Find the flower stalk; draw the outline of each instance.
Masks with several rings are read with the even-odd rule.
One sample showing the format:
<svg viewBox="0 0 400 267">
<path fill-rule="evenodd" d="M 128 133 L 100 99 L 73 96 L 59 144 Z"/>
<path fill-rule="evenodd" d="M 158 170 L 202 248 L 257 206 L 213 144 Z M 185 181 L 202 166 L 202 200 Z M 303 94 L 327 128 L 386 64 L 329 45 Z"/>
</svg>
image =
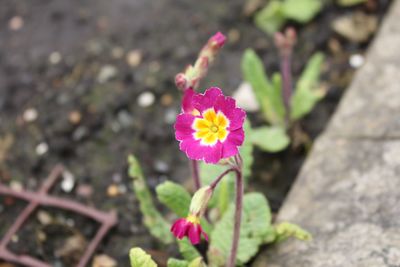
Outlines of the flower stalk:
<svg viewBox="0 0 400 267">
<path fill-rule="evenodd" d="M 241 170 L 236 170 L 236 187 L 235 206 L 234 223 L 234 227 L 232 243 L 230 255 L 228 261 L 226 265 L 226 267 L 234 267 L 236 262 L 237 253 L 240 236 L 240 230 L 242 217 L 243 203 L 243 195 L 244 191 L 243 186 L 243 179 Z"/>
<path fill-rule="evenodd" d="M 198 161 L 194 160 L 190 160 L 190 164 L 192 172 L 192 178 L 193 176 L 195 190 L 201 189 L 200 188 L 201 186 L 201 182 L 199 174 L 199 168 Z"/>
<path fill-rule="evenodd" d="M 199 85 L 200 80 L 206 76 L 209 66 L 214 60 L 216 55 L 225 43 L 226 42 L 226 38 L 222 33 L 218 32 L 210 38 L 203 48 L 202 48 L 194 65 L 190 65 L 186 68 L 184 72 L 178 73 L 175 77 L 175 83 L 178 88 L 183 91 L 189 88 L 196 89 Z"/>
<path fill-rule="evenodd" d="M 290 104 L 293 88 L 292 76 L 291 65 L 292 60 L 293 48 L 296 43 L 297 39 L 295 30 L 293 28 L 289 28 L 283 33 L 277 32 L 274 37 L 275 45 L 279 51 L 280 57 L 280 69 L 282 78 L 282 82 L 283 86 L 282 95 L 285 107 L 286 113 L 286 124 L 289 125 L 290 116 L 291 108 L 291 104 Z"/>
</svg>

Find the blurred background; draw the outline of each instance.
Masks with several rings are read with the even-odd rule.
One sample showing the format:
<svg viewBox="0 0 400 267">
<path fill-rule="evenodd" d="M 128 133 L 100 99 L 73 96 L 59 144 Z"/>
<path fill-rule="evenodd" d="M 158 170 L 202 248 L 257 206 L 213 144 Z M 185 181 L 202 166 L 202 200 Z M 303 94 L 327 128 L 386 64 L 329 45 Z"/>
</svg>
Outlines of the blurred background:
<svg viewBox="0 0 400 267">
<path fill-rule="evenodd" d="M 15 189 L 22 188 L 35 190 L 56 164 L 61 163 L 68 169 L 52 194 L 76 200 L 103 210 L 117 209 L 119 222 L 98 249 L 97 254 L 106 254 L 123 266 L 128 264 L 127 253 L 130 247 L 137 245 L 151 250 L 155 258 L 164 258 L 169 251 L 160 251 L 157 243 L 142 225 L 140 212 L 126 172 L 126 156 L 133 152 L 140 160 L 151 189 L 167 178 L 190 186 L 188 162 L 174 138 L 173 124 L 180 109 L 180 93 L 174 86 L 174 76 L 195 60 L 200 49 L 210 36 L 219 30 L 227 36 L 228 40 L 200 87 L 202 91 L 210 85 L 221 87 L 226 94 L 233 94 L 242 82 L 240 63 L 245 48 L 253 48 L 262 57 L 268 73 L 279 70 L 279 57 L 271 36 L 255 25 L 253 16 L 269 1 L 255 0 L 192 1 L 186 0 L 86 0 L 0 0 L 0 181 Z M 318 14 L 306 24 L 290 21 L 284 24 L 295 27 L 298 33 L 298 43 L 294 51 L 293 72 L 296 78 L 313 52 L 322 51 L 326 56 L 322 79 L 329 93 L 312 113 L 301 122 L 302 129 L 312 140 L 321 132 L 357 68 L 362 65 L 365 51 L 390 3 L 389 0 L 371 0 L 359 5 L 350 7 L 337 5 L 334 1 L 326 1 Z M 65 249 L 65 236 L 82 235 L 81 247 L 94 235 L 99 225 L 80 216 L 52 209 L 39 209 L 19 233 L 10 248 L 17 253 L 27 253 L 50 262 L 54 266 L 73 266 L 74 261 Z M 306 148 L 298 147 L 273 155 L 256 150 L 256 159 L 250 191 L 256 187 L 267 195 L 274 211 L 278 210 L 306 155 Z M 363 14 L 376 21 L 376 27 L 368 28 L 364 38 L 352 40 L 351 24 L 344 27 L 344 32 L 331 26 L 344 16 L 359 16 Z M 0 196 L 0 237 L 24 206 L 24 202 Z M 251 113 L 250 117 L 255 126 L 262 121 L 258 113 Z M 58 224 L 50 226 L 42 222 L 47 218 L 57 218 Z M 38 238 L 40 232 L 47 233 L 48 238 Z M 371 25 L 362 20 L 359 24 Z"/>
</svg>

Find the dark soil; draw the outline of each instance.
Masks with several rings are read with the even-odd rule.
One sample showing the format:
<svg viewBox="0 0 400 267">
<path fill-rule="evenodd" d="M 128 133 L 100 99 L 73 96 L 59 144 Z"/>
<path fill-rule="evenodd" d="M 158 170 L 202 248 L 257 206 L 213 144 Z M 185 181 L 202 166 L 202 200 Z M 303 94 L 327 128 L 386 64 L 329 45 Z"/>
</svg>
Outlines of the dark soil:
<svg viewBox="0 0 400 267">
<path fill-rule="evenodd" d="M 253 47 L 264 60 L 269 74 L 278 70 L 279 62 L 272 40 L 254 26 L 250 17 L 243 16 L 243 0 L 205 1 L 173 0 L 156 1 L 140 0 L 90 0 L 86 1 L 40 0 L 0 0 L 0 141 L 9 136 L 14 141 L 7 151 L 0 151 L 0 181 L 4 183 L 19 182 L 27 189 L 35 190 L 56 163 L 63 163 L 76 179 L 75 189 L 67 193 L 58 186 L 52 191 L 53 195 L 71 198 L 104 210 L 117 209 L 119 222 L 98 249 L 97 254 L 104 253 L 116 259 L 120 266 L 128 266 L 127 252 L 133 245 L 152 250 L 159 259 L 165 257 L 165 251 L 142 225 L 140 212 L 127 175 L 126 157 L 130 153 L 137 155 L 143 166 L 149 186 L 154 189 L 156 185 L 167 179 L 183 182 L 188 180 L 189 172 L 186 158 L 179 150 L 173 131 L 173 119 L 180 107 L 180 95 L 174 86 L 173 79 L 175 74 L 194 61 L 199 50 L 212 33 L 221 31 L 234 38 L 223 49 L 202 86 L 219 86 L 228 94 L 232 93 L 241 82 L 240 65 L 241 55 L 245 48 Z M 301 122 L 301 128 L 313 139 L 322 131 L 354 73 L 348 62 L 349 56 L 356 53 L 364 53 L 368 43 L 360 44 L 351 43 L 334 34 L 329 26 L 331 21 L 338 16 L 360 9 L 376 15 L 381 19 L 389 4 L 390 0 L 381 0 L 369 11 L 366 7 L 342 8 L 329 4 L 315 20 L 306 26 L 294 25 L 299 31 L 299 40 L 295 53 L 293 66 L 295 77 L 299 74 L 310 55 L 319 49 L 328 54 L 323 77 L 329 89 L 328 95 L 307 118 Z M 80 216 L 56 210 L 45 210 L 60 223 L 45 227 L 40 224 L 36 213 L 19 233 L 11 247 L 14 252 L 28 253 L 55 266 L 73 266 L 70 262 L 58 259 L 51 247 L 57 247 L 61 242 L 56 237 L 67 237 L 76 234 L 88 239 L 96 232 L 97 224 Z M 279 208 L 306 156 L 304 146 L 273 155 L 255 151 L 254 173 L 249 190 L 260 189 L 267 195 L 275 212 Z M 25 203 L 0 197 L 0 235 L 3 235 Z M 126 61 L 127 52 L 138 48 L 142 54 L 142 62 L 133 68 Z M 155 94 L 155 103 L 145 108 L 138 105 L 138 97 L 143 91 Z M 117 72 L 108 80 L 100 83 L 98 76 L 104 66 L 113 66 Z M 36 120 L 27 123 L 23 118 L 24 111 L 33 108 L 39 113 Z M 11 30 L 9 24 L 14 16 L 20 16 L 24 22 L 20 30 Z M 94 192 L 88 196 L 78 195 L 77 188 L 87 184 Z M 113 183 L 123 191 L 117 196 L 112 196 L 106 191 Z M 38 242 L 38 231 L 45 231 L 50 238 L 44 243 Z M 40 143 L 48 144 L 48 151 L 39 156 L 37 150 Z M 252 114 L 253 124 L 260 124 L 262 119 L 256 114 Z"/>
</svg>

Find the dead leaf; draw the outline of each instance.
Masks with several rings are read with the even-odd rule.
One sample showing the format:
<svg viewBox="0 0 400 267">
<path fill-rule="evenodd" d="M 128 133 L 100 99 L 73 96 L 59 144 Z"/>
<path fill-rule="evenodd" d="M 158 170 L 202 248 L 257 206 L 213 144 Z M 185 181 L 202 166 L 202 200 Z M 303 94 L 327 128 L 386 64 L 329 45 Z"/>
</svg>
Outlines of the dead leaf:
<svg viewBox="0 0 400 267">
<path fill-rule="evenodd" d="M 377 30 L 378 24 L 378 18 L 374 15 L 368 15 L 362 12 L 355 12 L 354 14 L 342 16 L 334 20 L 331 25 L 335 32 L 336 32 L 352 42 L 361 43 L 367 41 L 372 34 Z"/>
</svg>

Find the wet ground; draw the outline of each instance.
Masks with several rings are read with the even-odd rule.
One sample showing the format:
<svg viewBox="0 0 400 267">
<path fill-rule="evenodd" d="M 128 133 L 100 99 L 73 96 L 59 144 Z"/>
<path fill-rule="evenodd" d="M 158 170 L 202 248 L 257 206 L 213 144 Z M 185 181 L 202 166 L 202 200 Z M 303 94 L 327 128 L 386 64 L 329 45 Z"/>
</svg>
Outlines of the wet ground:
<svg viewBox="0 0 400 267">
<path fill-rule="evenodd" d="M 75 199 L 104 210 L 117 209 L 119 217 L 119 224 L 109 235 L 96 252 L 106 254 L 117 260 L 121 266 L 126 266 L 128 249 L 136 245 L 153 250 L 160 258 L 164 255 L 162 249 L 141 224 L 141 216 L 126 173 L 126 156 L 132 152 L 140 158 L 151 189 L 164 180 L 186 181 L 189 175 L 188 165 L 174 138 L 172 125 L 179 108 L 180 96 L 173 84 L 174 75 L 195 60 L 198 51 L 211 34 L 221 30 L 231 39 L 224 48 L 201 88 L 211 85 L 219 86 L 228 94 L 233 92 L 241 82 L 240 63 L 242 53 L 246 47 L 254 48 L 262 57 L 269 72 L 278 70 L 278 58 L 271 39 L 255 27 L 250 18 L 243 14 L 243 0 L 211 1 L 166 0 L 158 1 L 138 0 L 90 1 L 34 0 L 29 1 L 11 0 L 0 0 L 0 181 L 29 189 L 36 189 L 56 163 L 61 163 L 68 168 L 73 188 L 57 186 L 53 191 L 54 195 Z M 354 71 L 349 65 L 349 56 L 359 53 L 364 53 L 368 43 L 354 44 L 335 34 L 329 27 L 332 20 L 341 15 L 365 8 L 344 9 L 329 4 L 315 21 L 304 27 L 293 25 L 299 29 L 299 43 L 295 52 L 294 73 L 298 75 L 310 55 L 317 50 L 323 50 L 328 55 L 323 78 L 329 89 L 328 95 L 300 125 L 312 139 L 321 132 L 350 81 Z M 63 240 L 50 238 L 44 242 L 36 233 L 45 231 L 48 236 L 64 236 L 79 235 L 88 240 L 94 233 L 98 225 L 77 215 L 46 209 L 44 213 L 57 220 L 61 226 L 44 227 L 39 214 L 35 214 L 18 235 L 11 247 L 14 251 L 28 253 L 51 262 L 54 266 L 70 266 L 68 262 L 58 260 L 52 247 L 63 246 Z M 306 150 L 302 146 L 273 156 L 257 151 L 251 190 L 256 186 L 266 193 L 274 210 L 279 208 L 306 155 Z M 24 204 L 11 199 L 0 198 L 0 236 L 13 220 Z M 381 18 L 390 2 L 381 0 L 374 9 L 366 11 Z M 253 123 L 258 124 L 262 121 L 257 114 L 252 114 Z"/>
</svg>

